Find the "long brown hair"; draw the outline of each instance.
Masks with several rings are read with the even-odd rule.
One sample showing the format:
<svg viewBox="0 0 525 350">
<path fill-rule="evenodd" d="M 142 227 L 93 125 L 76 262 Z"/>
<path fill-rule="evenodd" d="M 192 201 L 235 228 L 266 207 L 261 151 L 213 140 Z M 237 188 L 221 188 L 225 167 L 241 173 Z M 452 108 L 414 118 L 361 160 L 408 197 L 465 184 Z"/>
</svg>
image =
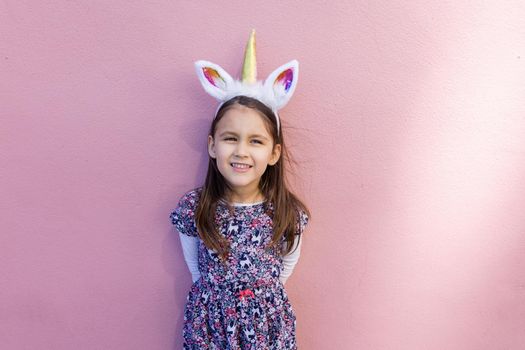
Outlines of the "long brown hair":
<svg viewBox="0 0 525 350">
<path fill-rule="evenodd" d="M 299 220 L 299 211 L 303 211 L 306 215 L 310 216 L 310 212 L 304 203 L 288 189 L 285 177 L 285 160 L 289 160 L 289 154 L 285 146 L 281 129 L 277 131 L 276 116 L 271 109 L 256 99 L 244 96 L 237 96 L 222 104 L 211 125 L 209 133 L 214 138 L 217 125 L 226 112 L 237 105 L 241 105 L 256 110 L 262 115 L 268 131 L 272 137 L 274 148 L 276 144 L 281 144 L 281 156 L 275 165 L 267 167 L 259 182 L 259 188 L 265 198 L 264 207 L 271 216 L 273 224 L 273 236 L 270 244 L 267 249 L 277 246 L 284 235 L 287 243 L 285 249 L 279 252 L 284 255 L 288 254 L 292 249 Z M 216 251 L 221 259 L 225 262 L 230 250 L 228 240 L 219 233 L 215 218 L 218 201 L 227 197 L 231 188 L 218 169 L 215 158 L 209 157 L 207 176 L 203 185 L 195 215 L 196 224 L 199 235 L 207 247 Z M 228 210 L 233 213 L 233 207 L 227 202 Z M 270 202 L 273 206 L 273 212 L 268 210 Z"/>
</svg>

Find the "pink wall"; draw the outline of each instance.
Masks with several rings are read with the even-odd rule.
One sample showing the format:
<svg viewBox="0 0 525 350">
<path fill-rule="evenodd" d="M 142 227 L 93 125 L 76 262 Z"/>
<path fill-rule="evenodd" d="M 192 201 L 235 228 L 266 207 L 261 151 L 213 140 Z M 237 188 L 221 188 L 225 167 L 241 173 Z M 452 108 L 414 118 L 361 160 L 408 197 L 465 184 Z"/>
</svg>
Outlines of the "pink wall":
<svg viewBox="0 0 525 350">
<path fill-rule="evenodd" d="M 2 349 L 180 349 L 182 312 L 190 281 L 178 240 L 167 218 L 181 193 L 202 182 L 206 165 L 205 134 L 216 103 L 201 90 L 192 66 L 194 59 L 209 59 L 237 74 L 248 31 L 257 28 L 260 78 L 294 57 L 301 62 L 301 74 L 296 95 L 282 113 L 289 144 L 301 166 L 294 183 L 313 211 L 300 262 L 286 286 L 298 318 L 298 341 L 301 349 L 475 350 L 525 349 L 525 181 L 525 82 L 525 6 L 523 1 L 356 1 L 260 2 L 247 9 L 244 1 L 215 2 L 157 1 L 0 1 L 0 199 L 0 342 Z"/>
</svg>

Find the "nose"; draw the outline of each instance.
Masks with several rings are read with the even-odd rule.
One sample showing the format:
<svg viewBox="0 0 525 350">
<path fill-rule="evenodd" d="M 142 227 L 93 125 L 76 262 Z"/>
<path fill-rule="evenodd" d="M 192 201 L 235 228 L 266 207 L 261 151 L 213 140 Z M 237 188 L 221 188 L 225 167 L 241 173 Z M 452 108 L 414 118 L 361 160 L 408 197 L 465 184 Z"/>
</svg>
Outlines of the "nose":
<svg viewBox="0 0 525 350">
<path fill-rule="evenodd" d="M 238 142 L 234 152 L 235 157 L 242 158 L 247 156 L 246 147 L 243 142 Z"/>
</svg>

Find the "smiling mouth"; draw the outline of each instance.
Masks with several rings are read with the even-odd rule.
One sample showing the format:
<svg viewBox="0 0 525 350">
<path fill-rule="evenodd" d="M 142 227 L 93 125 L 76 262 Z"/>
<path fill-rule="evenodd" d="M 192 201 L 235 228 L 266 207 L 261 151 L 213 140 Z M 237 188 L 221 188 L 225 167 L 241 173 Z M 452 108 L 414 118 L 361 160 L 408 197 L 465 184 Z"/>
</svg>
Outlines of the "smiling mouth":
<svg viewBox="0 0 525 350">
<path fill-rule="evenodd" d="M 247 169 L 253 167 L 253 166 L 247 164 L 239 163 L 230 163 L 230 164 L 233 168 L 242 169 Z"/>
</svg>

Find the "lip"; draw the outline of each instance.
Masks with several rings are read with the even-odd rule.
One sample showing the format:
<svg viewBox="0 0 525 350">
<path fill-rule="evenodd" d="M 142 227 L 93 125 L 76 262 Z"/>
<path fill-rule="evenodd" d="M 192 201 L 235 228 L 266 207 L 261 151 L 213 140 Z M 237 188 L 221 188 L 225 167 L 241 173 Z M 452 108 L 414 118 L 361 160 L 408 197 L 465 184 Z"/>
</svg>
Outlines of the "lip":
<svg viewBox="0 0 525 350">
<path fill-rule="evenodd" d="M 245 163 L 235 162 L 231 162 L 230 165 L 234 171 L 240 173 L 244 173 L 250 170 L 253 166 Z M 248 165 L 248 167 L 246 168 L 237 168 L 233 166 L 233 164 L 237 164 Z"/>
</svg>

